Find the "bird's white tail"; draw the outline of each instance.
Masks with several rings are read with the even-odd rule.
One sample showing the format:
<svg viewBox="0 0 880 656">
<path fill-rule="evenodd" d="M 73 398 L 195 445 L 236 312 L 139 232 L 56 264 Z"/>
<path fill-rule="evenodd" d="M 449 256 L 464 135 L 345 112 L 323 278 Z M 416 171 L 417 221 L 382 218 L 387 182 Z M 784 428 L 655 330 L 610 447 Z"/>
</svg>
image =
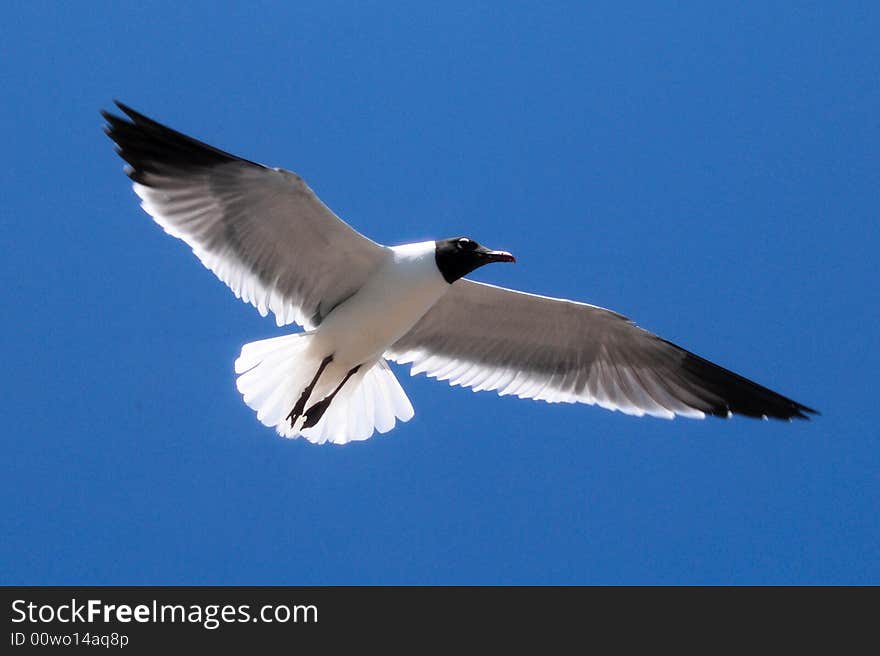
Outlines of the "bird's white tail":
<svg viewBox="0 0 880 656">
<path fill-rule="evenodd" d="M 312 380 L 326 355 L 310 349 L 313 332 L 304 332 L 244 344 L 235 365 L 238 389 L 247 405 L 256 411 L 258 420 L 267 426 L 275 427 L 280 436 L 293 438 L 301 435 L 313 443 L 344 443 L 370 438 L 376 429 L 383 434 L 394 427 L 396 418 L 406 422 L 415 414 L 412 405 L 387 363 L 381 359 L 369 368 L 363 367 L 345 383 L 318 423 L 310 428 L 294 429 L 287 417 L 300 396 Z M 319 400 L 339 382 L 340 375 L 330 366 L 321 377 L 322 383 L 314 388 L 309 404 Z"/>
</svg>

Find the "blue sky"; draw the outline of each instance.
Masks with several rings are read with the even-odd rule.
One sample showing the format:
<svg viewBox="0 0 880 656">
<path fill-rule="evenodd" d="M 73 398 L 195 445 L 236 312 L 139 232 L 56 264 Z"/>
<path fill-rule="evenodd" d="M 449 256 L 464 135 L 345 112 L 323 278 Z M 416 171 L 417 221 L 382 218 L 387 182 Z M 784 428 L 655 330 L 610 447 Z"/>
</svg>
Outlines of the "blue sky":
<svg viewBox="0 0 880 656">
<path fill-rule="evenodd" d="M 0 74 L 4 99 L 0 106 L 4 322 L 0 323 L 4 406 L 0 584 L 643 583 L 880 583 L 880 447 L 876 419 L 880 102 L 877 3 L 664 3 L 400 4 L 313 3 L 29 4 L 1 7 Z M 823 412 L 813 423 L 637 419 L 587 406 L 553 406 L 461 390 L 398 370 L 417 417 L 386 435 L 341 448 L 280 439 L 258 423 L 235 390 L 232 364 L 242 343 L 280 333 L 273 323 L 239 301 L 180 243 L 166 236 L 139 208 L 97 114 L 116 97 L 184 132 L 247 158 L 297 171 L 338 214 L 377 241 L 389 244 L 463 234 L 517 254 L 518 265 L 479 270 L 477 279 L 611 307 L 675 342 Z"/>
</svg>

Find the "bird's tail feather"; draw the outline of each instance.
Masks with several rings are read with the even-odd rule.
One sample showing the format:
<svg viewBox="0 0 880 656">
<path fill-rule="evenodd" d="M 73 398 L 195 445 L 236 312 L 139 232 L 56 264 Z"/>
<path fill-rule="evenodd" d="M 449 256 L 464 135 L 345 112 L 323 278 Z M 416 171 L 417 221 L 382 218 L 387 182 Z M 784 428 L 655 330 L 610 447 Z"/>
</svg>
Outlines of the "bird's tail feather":
<svg viewBox="0 0 880 656">
<path fill-rule="evenodd" d="M 265 425 L 275 427 L 280 436 L 293 438 L 301 435 L 313 443 L 345 443 L 369 438 L 377 429 L 381 434 L 393 428 L 397 419 L 408 421 L 414 413 L 411 403 L 386 362 L 381 359 L 370 367 L 364 366 L 345 383 L 317 424 L 309 428 L 300 428 L 302 420 L 292 427 L 288 415 L 304 390 L 308 386 L 327 354 L 311 349 L 313 332 L 304 332 L 254 342 L 244 345 L 236 363 L 237 386 L 247 405 L 257 412 L 257 418 Z M 319 400 L 341 380 L 342 371 L 331 365 L 324 372 L 308 401 L 309 405 Z"/>
</svg>

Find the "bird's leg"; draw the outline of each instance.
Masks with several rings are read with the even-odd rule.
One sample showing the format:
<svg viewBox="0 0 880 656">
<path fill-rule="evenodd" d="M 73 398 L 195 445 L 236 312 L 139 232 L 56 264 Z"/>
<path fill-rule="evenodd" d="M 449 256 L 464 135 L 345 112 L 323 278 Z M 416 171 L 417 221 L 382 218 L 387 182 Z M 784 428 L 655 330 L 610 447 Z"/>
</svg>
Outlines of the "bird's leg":
<svg viewBox="0 0 880 656">
<path fill-rule="evenodd" d="M 306 404 L 311 394 L 321 375 L 326 368 L 333 360 L 332 354 L 324 358 L 310 384 L 304 390 L 288 416 L 286 417 L 290 422 L 292 428 L 297 420 L 302 414 Z"/>
<path fill-rule="evenodd" d="M 357 365 L 349 371 L 340 383 L 332 393 L 320 401 L 314 404 L 305 412 L 306 418 L 303 428 L 309 428 L 316 425 L 320 420 L 334 398 L 345 384 L 359 369 L 361 365 Z"/>
</svg>

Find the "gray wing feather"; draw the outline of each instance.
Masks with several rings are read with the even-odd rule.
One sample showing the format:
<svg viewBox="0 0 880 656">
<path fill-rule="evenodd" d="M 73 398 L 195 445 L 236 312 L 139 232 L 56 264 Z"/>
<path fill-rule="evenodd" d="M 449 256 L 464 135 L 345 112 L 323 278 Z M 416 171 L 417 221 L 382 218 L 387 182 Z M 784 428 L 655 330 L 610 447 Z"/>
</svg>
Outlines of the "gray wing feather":
<svg viewBox="0 0 880 656">
<path fill-rule="evenodd" d="M 703 359 L 639 327 L 620 314 L 588 304 L 525 293 L 463 279 L 454 283 L 448 293 L 385 355 L 399 363 L 413 363 L 412 374 L 422 373 L 461 386 L 550 402 L 587 403 L 640 416 L 645 414 L 662 417 L 742 414 L 755 417 L 802 418 L 815 411 Z"/>
<path fill-rule="evenodd" d="M 295 322 L 307 328 L 315 327 L 333 307 L 354 293 L 387 256 L 387 249 L 359 234 L 328 209 L 298 175 L 281 169 L 271 169 L 220 151 L 161 125 L 119 103 L 131 121 L 104 112 L 109 136 L 116 142 L 118 152 L 131 166 L 127 169 L 143 207 L 166 232 L 188 243 L 196 256 L 243 300 L 254 305 L 263 316 L 273 311 L 279 326 Z"/>
</svg>

